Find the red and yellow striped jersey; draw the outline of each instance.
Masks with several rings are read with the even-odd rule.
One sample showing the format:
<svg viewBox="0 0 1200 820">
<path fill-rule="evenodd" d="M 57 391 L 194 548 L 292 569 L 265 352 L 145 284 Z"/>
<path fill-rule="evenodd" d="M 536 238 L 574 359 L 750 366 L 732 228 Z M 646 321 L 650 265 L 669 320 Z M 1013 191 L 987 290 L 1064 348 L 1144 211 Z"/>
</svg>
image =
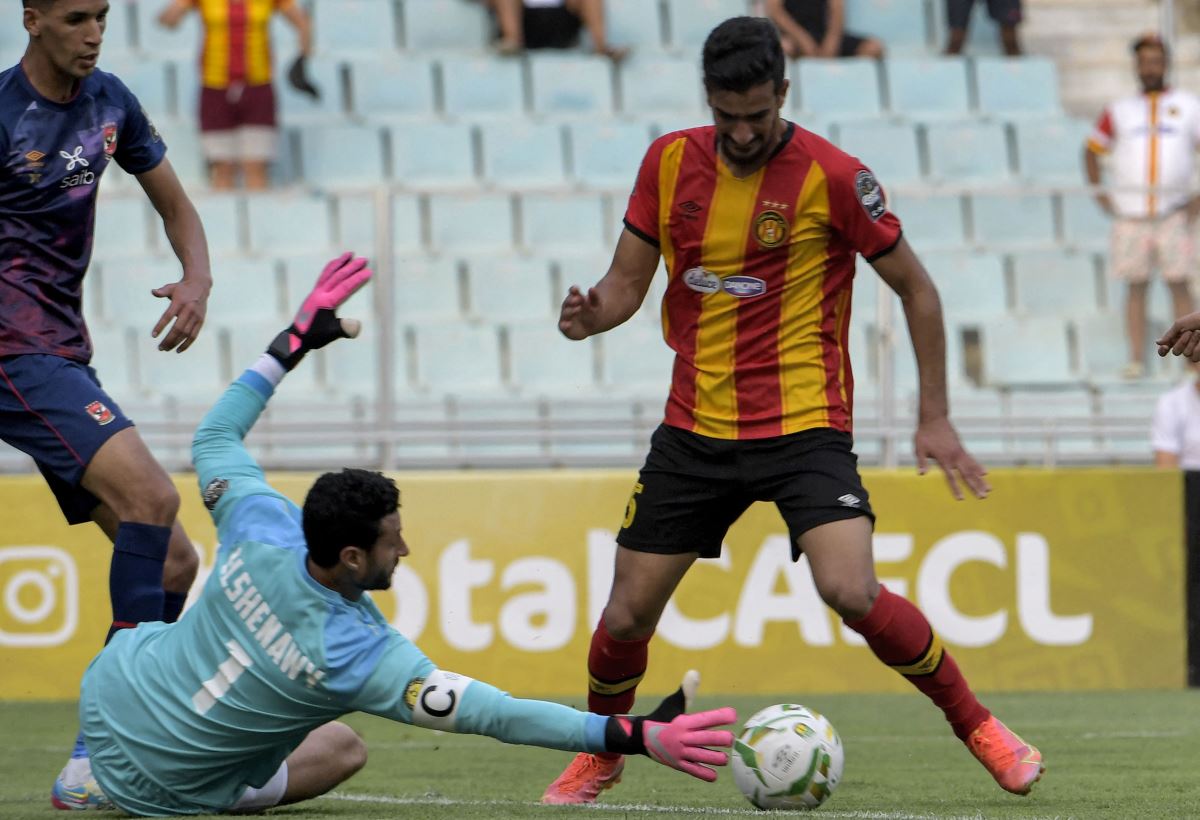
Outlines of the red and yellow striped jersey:
<svg viewBox="0 0 1200 820">
<path fill-rule="evenodd" d="M 272 72 L 269 32 L 270 20 L 274 12 L 294 4 L 296 0 L 189 0 L 201 15 L 204 29 L 204 38 L 201 56 L 202 83 L 204 87 L 223 89 L 236 82 L 252 85 L 262 85 L 271 82 Z"/>
<path fill-rule="evenodd" d="M 851 293 L 857 252 L 872 260 L 892 250 L 900 239 L 900 222 L 886 209 L 883 192 L 865 165 L 818 136 L 789 123 L 782 144 L 765 165 L 749 177 L 737 179 L 719 157 L 713 125 L 663 135 L 652 144 L 643 161 L 624 220 L 628 230 L 661 248 L 670 278 L 662 306 L 664 337 L 676 355 L 665 421 L 669 425 L 723 440 L 765 438 L 821 427 L 852 432 L 853 381 L 848 346 Z"/>
</svg>

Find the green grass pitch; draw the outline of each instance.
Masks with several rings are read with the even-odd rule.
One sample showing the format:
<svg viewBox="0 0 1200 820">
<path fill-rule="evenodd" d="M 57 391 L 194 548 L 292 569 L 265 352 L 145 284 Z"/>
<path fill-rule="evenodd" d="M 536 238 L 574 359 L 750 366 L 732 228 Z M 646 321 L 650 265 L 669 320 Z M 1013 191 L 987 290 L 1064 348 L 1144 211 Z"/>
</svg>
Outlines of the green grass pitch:
<svg viewBox="0 0 1200 820">
<path fill-rule="evenodd" d="M 816 817 L 891 820 L 916 818 L 1200 818 L 1200 691 L 1010 694 L 984 697 L 985 703 L 1043 752 L 1049 769 L 1030 797 L 1021 798 L 1002 792 L 949 731 L 937 711 L 918 695 L 824 695 L 739 698 L 704 697 L 701 708 L 732 703 L 743 718 L 771 702 L 801 702 L 828 715 L 841 733 L 846 750 L 844 781 Z M 272 811 L 269 816 L 287 818 L 419 818 L 423 820 L 458 820 L 462 818 L 624 818 L 765 817 L 742 798 L 726 769 L 716 784 L 705 784 L 642 759 L 630 761 L 622 784 L 604 794 L 596 808 L 544 807 L 536 804 L 544 787 L 570 758 L 566 753 L 507 746 L 486 738 L 435 733 L 360 715 L 348 719 L 366 738 L 371 754 L 366 768 L 329 797 Z M 48 791 L 73 738 L 75 716 L 72 704 L 0 703 L 0 819 L 29 820 L 63 816 L 49 806 Z"/>
</svg>

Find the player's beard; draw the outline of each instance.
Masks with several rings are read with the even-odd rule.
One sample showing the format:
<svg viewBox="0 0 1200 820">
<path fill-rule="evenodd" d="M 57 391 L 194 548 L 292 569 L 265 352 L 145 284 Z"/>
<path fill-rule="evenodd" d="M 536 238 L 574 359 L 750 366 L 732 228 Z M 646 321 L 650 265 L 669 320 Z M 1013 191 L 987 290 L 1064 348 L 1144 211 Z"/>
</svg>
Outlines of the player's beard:
<svg viewBox="0 0 1200 820">
<path fill-rule="evenodd" d="M 366 578 L 362 589 L 369 590 L 386 590 L 390 588 L 395 567 L 390 570 L 380 568 Z"/>
</svg>

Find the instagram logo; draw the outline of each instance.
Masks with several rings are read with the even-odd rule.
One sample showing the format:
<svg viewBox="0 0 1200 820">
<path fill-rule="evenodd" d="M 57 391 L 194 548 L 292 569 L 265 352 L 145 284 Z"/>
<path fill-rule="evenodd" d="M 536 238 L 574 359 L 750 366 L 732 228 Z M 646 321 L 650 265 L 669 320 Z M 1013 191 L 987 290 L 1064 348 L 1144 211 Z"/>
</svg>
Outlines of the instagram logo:
<svg viewBox="0 0 1200 820">
<path fill-rule="evenodd" d="M 0 549 L 0 647 L 49 647 L 62 644 L 72 636 L 76 629 L 78 620 L 78 572 L 74 559 L 62 549 L 49 546 L 19 546 Z"/>
</svg>

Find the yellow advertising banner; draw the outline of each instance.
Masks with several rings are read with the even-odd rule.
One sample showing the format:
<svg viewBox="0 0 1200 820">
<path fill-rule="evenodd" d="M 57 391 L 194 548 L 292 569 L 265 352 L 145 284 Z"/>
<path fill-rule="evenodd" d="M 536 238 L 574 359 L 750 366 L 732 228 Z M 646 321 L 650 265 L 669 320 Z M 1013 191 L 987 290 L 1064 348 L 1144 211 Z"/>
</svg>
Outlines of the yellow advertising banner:
<svg viewBox="0 0 1200 820">
<path fill-rule="evenodd" d="M 1180 476 L 1146 470 L 1013 471 L 993 472 L 994 493 L 986 500 L 953 501 L 939 476 L 867 471 L 864 476 L 878 519 L 874 543 L 878 575 L 889 588 L 919 604 L 977 690 L 1171 688 L 1184 686 L 1183 519 Z M 633 472 L 533 472 L 399 473 L 404 531 L 413 553 L 397 570 L 391 590 L 373 594 L 386 616 L 440 665 L 526 696 L 583 696 L 588 643 L 611 584 L 614 541 L 634 478 Z M 709 693 L 904 691 L 909 684 L 876 661 L 868 648 L 819 600 L 805 562 L 791 563 L 785 528 L 773 506 L 756 504 L 729 532 L 721 558 L 697 562 L 665 612 L 653 642 L 644 692 L 667 692 L 685 668 L 699 668 Z M 0 478 L 0 699 L 73 699 L 84 667 L 99 648 L 110 621 L 107 575 L 111 547 L 95 526 L 67 527 L 41 477 Z M 213 564 L 215 533 L 191 476 L 176 479 L 184 500 L 180 519 L 202 554 L 201 586 Z M 313 475 L 277 474 L 270 481 L 300 503 Z"/>
</svg>

